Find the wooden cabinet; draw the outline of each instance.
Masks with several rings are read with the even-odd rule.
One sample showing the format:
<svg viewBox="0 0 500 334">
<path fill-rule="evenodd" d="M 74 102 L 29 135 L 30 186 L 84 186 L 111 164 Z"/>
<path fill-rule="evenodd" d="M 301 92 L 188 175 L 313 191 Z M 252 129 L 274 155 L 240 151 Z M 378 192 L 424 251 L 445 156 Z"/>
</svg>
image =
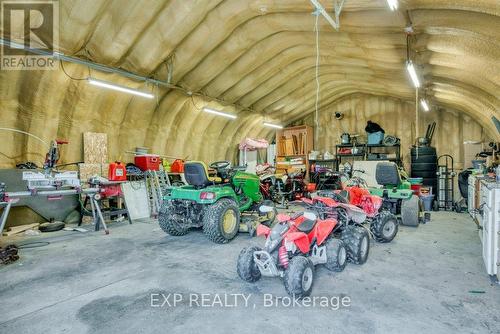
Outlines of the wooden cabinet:
<svg viewBox="0 0 500 334">
<path fill-rule="evenodd" d="M 287 128 L 277 131 L 276 135 L 277 149 L 277 156 L 281 157 L 288 156 L 304 156 L 308 154 L 313 148 L 313 128 L 309 126 L 299 126 Z"/>
<path fill-rule="evenodd" d="M 314 146 L 313 144 L 314 140 L 313 128 L 305 125 L 281 129 L 276 132 L 276 148 L 277 152 L 276 163 L 277 172 L 286 172 L 304 170 L 309 171 L 308 153 L 313 150 Z"/>
</svg>

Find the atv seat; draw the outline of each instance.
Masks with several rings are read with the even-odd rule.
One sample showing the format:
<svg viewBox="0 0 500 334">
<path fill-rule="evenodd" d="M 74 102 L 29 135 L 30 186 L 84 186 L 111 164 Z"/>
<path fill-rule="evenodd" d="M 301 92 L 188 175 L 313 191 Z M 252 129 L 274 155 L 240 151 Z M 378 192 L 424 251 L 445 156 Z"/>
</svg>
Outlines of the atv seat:
<svg viewBox="0 0 500 334">
<path fill-rule="evenodd" d="M 401 179 L 397 165 L 393 162 L 379 162 L 376 167 L 376 179 L 377 183 L 385 187 L 388 186 L 397 187 L 402 183 Z"/>
<path fill-rule="evenodd" d="M 187 162 L 184 166 L 184 174 L 187 184 L 197 187 L 204 187 L 213 184 L 222 182 L 222 179 L 219 177 L 210 177 L 208 174 L 208 170 L 206 166 L 203 162 Z"/>
<path fill-rule="evenodd" d="M 308 233 L 314 228 L 316 221 L 307 219 L 306 219 L 296 227 L 301 232 Z"/>
</svg>

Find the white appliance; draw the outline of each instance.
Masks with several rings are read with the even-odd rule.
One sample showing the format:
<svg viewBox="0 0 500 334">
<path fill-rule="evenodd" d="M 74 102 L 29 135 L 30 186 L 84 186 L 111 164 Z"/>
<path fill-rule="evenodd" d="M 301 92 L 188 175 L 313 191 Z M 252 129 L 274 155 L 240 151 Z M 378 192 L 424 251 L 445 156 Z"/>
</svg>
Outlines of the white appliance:
<svg viewBox="0 0 500 334">
<path fill-rule="evenodd" d="M 500 184 L 495 182 L 488 182 L 484 180 L 481 183 L 481 204 L 483 208 L 482 223 L 482 232 L 483 258 L 486 270 L 489 275 L 495 275 L 500 278 L 500 272 L 499 268 L 500 264 L 499 260 L 500 256 Z"/>
</svg>

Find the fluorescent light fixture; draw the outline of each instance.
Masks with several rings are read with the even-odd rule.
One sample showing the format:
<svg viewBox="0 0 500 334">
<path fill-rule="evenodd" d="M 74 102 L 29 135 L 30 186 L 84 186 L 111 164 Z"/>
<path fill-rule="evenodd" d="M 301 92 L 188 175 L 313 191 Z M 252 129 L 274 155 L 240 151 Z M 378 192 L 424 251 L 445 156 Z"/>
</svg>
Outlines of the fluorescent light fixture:
<svg viewBox="0 0 500 334">
<path fill-rule="evenodd" d="M 213 114 L 220 116 L 227 117 L 227 118 L 236 119 L 237 117 L 236 115 L 219 111 L 217 110 L 205 107 L 202 110 L 205 112 Z"/>
<path fill-rule="evenodd" d="M 99 80 L 92 78 L 88 78 L 88 82 L 92 85 L 109 89 L 127 93 L 147 98 L 151 99 L 154 98 L 154 95 L 150 93 L 144 92 L 134 89 L 119 85 Z"/>
<path fill-rule="evenodd" d="M 430 109 L 426 100 L 422 99 L 421 98 L 420 104 L 421 102 L 421 105 L 424 110 L 424 111 L 428 112 Z"/>
<path fill-rule="evenodd" d="M 391 10 L 394 11 L 398 9 L 398 0 L 387 0 L 388 5 Z"/>
<path fill-rule="evenodd" d="M 418 88 L 420 87 L 420 82 L 417 75 L 415 68 L 412 62 L 408 60 L 407 65 L 407 70 L 412 80 L 415 87 Z"/>
<path fill-rule="evenodd" d="M 338 30 L 338 28 L 339 28 L 337 23 L 328 13 L 325 9 L 319 2 L 318 0 L 310 0 L 311 2 L 316 8 L 323 17 L 331 24 L 334 29 Z"/>
<path fill-rule="evenodd" d="M 283 126 L 281 125 L 271 123 L 267 122 L 263 122 L 263 125 L 266 126 L 278 129 L 283 129 Z"/>
</svg>

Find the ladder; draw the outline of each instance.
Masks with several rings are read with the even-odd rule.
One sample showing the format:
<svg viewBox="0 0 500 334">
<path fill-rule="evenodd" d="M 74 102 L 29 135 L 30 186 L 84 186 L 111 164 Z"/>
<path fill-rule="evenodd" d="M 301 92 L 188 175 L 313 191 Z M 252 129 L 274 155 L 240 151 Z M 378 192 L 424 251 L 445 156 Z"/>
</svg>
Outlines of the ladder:
<svg viewBox="0 0 500 334">
<path fill-rule="evenodd" d="M 146 185 L 151 217 L 157 217 L 161 208 L 163 200 L 163 196 L 166 192 L 166 189 L 170 186 L 170 182 L 167 175 L 164 171 L 146 171 L 145 174 Z"/>
</svg>

